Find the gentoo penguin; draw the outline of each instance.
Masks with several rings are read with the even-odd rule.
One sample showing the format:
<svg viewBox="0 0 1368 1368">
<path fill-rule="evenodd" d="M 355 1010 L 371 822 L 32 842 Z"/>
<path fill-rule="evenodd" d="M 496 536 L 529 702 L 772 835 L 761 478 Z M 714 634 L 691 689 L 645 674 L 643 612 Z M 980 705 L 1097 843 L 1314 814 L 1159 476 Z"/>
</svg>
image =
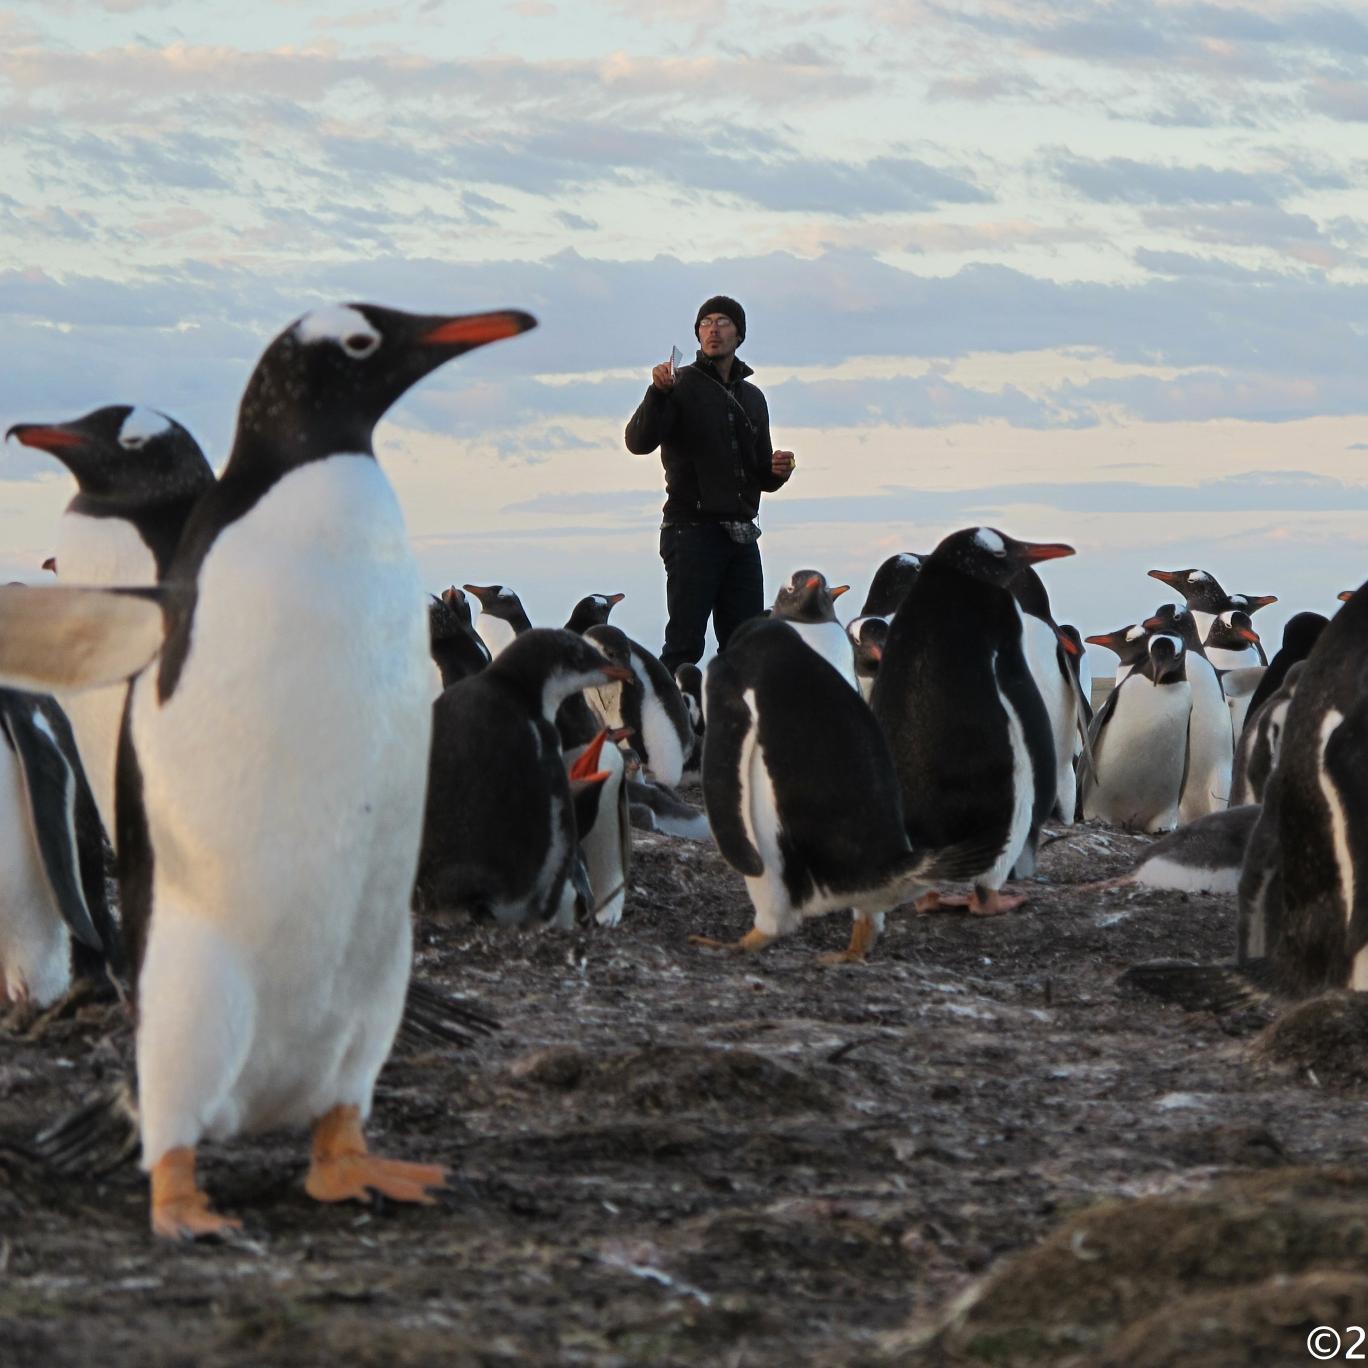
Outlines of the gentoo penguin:
<svg viewBox="0 0 1368 1368">
<path fill-rule="evenodd" d="M 853 649 L 855 674 L 863 697 L 868 700 L 872 692 L 874 682 L 886 643 L 888 631 L 888 620 L 878 616 L 863 616 L 851 620 L 845 627 Z"/>
<path fill-rule="evenodd" d="M 1267 699 L 1280 689 L 1287 673 L 1293 664 L 1306 658 L 1329 622 L 1321 613 L 1301 612 L 1289 619 L 1284 628 L 1281 646 L 1269 663 L 1268 668 L 1251 698 L 1247 716 L 1252 717 Z"/>
<path fill-rule="evenodd" d="M 1192 696 L 1188 748 L 1188 768 L 1179 807 L 1179 822 L 1185 822 L 1227 806 L 1230 797 L 1234 746 L 1229 711 L 1217 674 L 1203 654 L 1194 613 L 1167 603 L 1141 625 L 1148 631 L 1176 636 L 1183 641 L 1186 673 Z"/>
<path fill-rule="evenodd" d="M 99 833 L 92 810 L 85 834 L 78 825 L 77 796 L 82 780 L 74 743 L 54 700 L 12 689 L 0 689 L 0 1004 L 17 1003 L 44 1009 L 65 994 L 71 983 L 72 937 L 102 957 L 113 945 L 113 930 L 105 900 Z M 93 845 L 93 865 L 83 844 Z"/>
<path fill-rule="evenodd" d="M 920 572 L 924 558 L 916 553 L 901 552 L 887 558 L 876 570 L 859 617 L 875 616 L 887 619 L 893 616 L 906 598 Z"/>
<path fill-rule="evenodd" d="M 1114 825 L 1150 832 L 1169 831 L 1178 824 L 1180 799 L 1188 765 L 1189 726 L 1192 702 L 1184 644 L 1180 638 L 1160 633 L 1146 635 L 1147 658 L 1113 689 L 1093 720 L 1091 740 L 1093 763 L 1084 780 L 1081 804 L 1084 819 L 1100 819 Z"/>
<path fill-rule="evenodd" d="M 631 728 L 633 744 L 640 756 L 646 777 L 674 788 L 683 776 L 685 762 L 693 747 L 693 735 L 686 704 L 674 678 L 655 655 L 611 625 L 588 628 L 583 637 L 610 659 L 620 660 L 625 649 L 632 673 L 631 679 L 590 690 L 586 698 L 603 725 L 612 728 Z"/>
<path fill-rule="evenodd" d="M 77 480 L 77 492 L 58 521 L 56 563 L 63 581 L 71 584 L 132 586 L 157 584 L 168 566 L 192 506 L 214 480 L 213 472 L 193 436 L 178 422 L 150 408 L 122 405 L 99 408 L 74 421 L 52 425 L 27 423 L 11 426 L 7 436 L 57 457 Z M 115 763 L 127 687 L 120 685 L 66 697 L 64 703 L 104 828 L 113 839 Z"/>
<path fill-rule="evenodd" d="M 613 607 L 626 597 L 622 592 L 608 595 L 598 594 L 588 595 L 577 602 L 565 626 L 566 630 L 581 634 L 590 627 L 607 623 Z"/>
<path fill-rule="evenodd" d="M 1025 566 L 1009 585 L 1022 619 L 1023 646 L 1028 664 L 1049 718 L 1054 742 L 1056 796 L 1053 815 L 1066 826 L 1074 823 L 1077 801 L 1077 789 L 1073 758 L 1080 734 L 1086 726 L 1085 706 L 1076 675 L 1068 659 L 1073 644 L 1065 645 L 1051 611 L 1048 595 L 1042 580 L 1030 566 Z"/>
<path fill-rule="evenodd" d="M 1329 624 L 1304 664 L 1286 715 L 1277 767 L 1266 789 L 1263 821 L 1274 827 L 1273 859 L 1256 849 L 1256 828 L 1241 885 L 1242 950 L 1246 958 L 1267 957 L 1275 985 L 1286 994 L 1305 995 L 1331 988 L 1368 989 L 1368 594 L 1356 593 Z"/>
<path fill-rule="evenodd" d="M 1092 635 L 1084 639 L 1087 643 L 1099 645 L 1111 651 L 1119 657 L 1113 680 L 1113 688 L 1119 687 L 1131 670 L 1148 658 L 1147 630 L 1139 624 L 1132 624 L 1107 633 Z"/>
<path fill-rule="evenodd" d="M 577 834 L 592 899 L 590 910 L 599 925 L 612 927 L 620 924 L 625 904 L 631 853 L 631 824 L 623 755 L 615 744 L 605 744 L 614 734 L 602 728 L 587 745 L 566 752 L 564 758 L 571 783 Z"/>
<path fill-rule="evenodd" d="M 429 634 L 431 655 L 440 675 L 440 682 L 443 689 L 463 678 L 479 672 L 491 661 L 490 649 L 474 630 L 469 604 L 464 593 L 454 586 L 450 586 L 439 596 L 433 596 L 429 606 Z"/>
<path fill-rule="evenodd" d="M 870 704 L 889 741 L 899 777 L 907 835 L 915 846 L 942 850 L 979 837 L 992 849 L 975 873 L 970 911 L 990 915 L 1016 904 L 998 893 L 1010 870 L 1030 865 L 1036 833 L 1056 799 L 1053 738 L 1048 717 L 1024 656 L 1021 618 L 1008 585 L 1022 567 L 1074 553 L 1068 545 L 1022 543 L 996 530 L 980 526 L 948 535 L 925 561 L 916 583 L 893 619 Z"/>
<path fill-rule="evenodd" d="M 1237 745 L 1232 778 L 1232 804 L 1260 803 L 1277 762 L 1287 711 L 1295 692 L 1304 662 L 1299 660 L 1293 663 L 1284 675 L 1281 687 L 1255 710 L 1251 710 Z"/>
<path fill-rule="evenodd" d="M 131 594 L 74 589 L 0 590 L 0 627 L 40 595 L 44 609 L 22 643 L 28 674 L 41 647 L 51 684 L 103 681 L 131 656 L 160 655 L 133 683 L 118 757 L 117 838 L 124 922 L 139 947 L 137 1061 L 143 1165 L 151 1171 L 153 1230 L 168 1237 L 214 1236 L 237 1224 L 214 1212 L 195 1178 L 195 1148 L 201 1139 L 310 1123 L 314 1139 L 305 1190 L 318 1201 L 369 1200 L 372 1192 L 419 1203 L 445 1178 L 441 1167 L 380 1159 L 367 1153 L 362 1125 L 401 1017 L 412 955 L 409 901 L 418 857 L 431 720 L 428 633 L 421 583 L 398 503 L 373 454 L 373 426 L 409 387 L 449 358 L 535 325 L 526 313 L 423 317 L 360 303 L 319 309 L 295 321 L 269 345 L 246 385 L 232 452 L 221 479 L 196 503 L 160 588 Z M 0 630 L 0 671 L 18 678 L 13 633 Z M 79 631 L 82 654 L 54 650 Z"/>
<path fill-rule="evenodd" d="M 1133 871 L 1124 876 L 1076 889 L 1092 891 L 1127 886 L 1184 892 L 1232 894 L 1236 893 L 1248 841 L 1261 812 L 1257 804 L 1227 807 L 1178 828 L 1151 845 Z"/>
<path fill-rule="evenodd" d="M 706 671 L 708 727 L 704 746 L 703 791 L 709 821 L 723 857 L 744 876 L 754 911 L 754 927 L 735 944 L 694 936 L 691 941 L 717 948 L 756 951 L 795 929 L 806 918 L 850 906 L 855 919 L 849 949 L 832 959 L 864 959 L 878 937 L 886 910 L 916 897 L 934 879 L 971 877 L 994 857 L 978 839 L 970 847 L 932 853 L 909 846 L 899 799 L 899 785 L 887 744 L 872 713 L 836 671 L 815 655 L 788 621 L 759 618 L 743 624 Z"/>
<path fill-rule="evenodd" d="M 694 739 L 690 752 L 685 764 L 686 770 L 697 770 L 701 765 L 702 743 L 705 727 L 703 715 L 703 675 L 697 664 L 685 662 L 675 668 L 674 677 L 687 711 Z"/>
<path fill-rule="evenodd" d="M 530 629 L 532 625 L 516 592 L 502 585 L 481 586 L 466 584 L 463 588 L 480 602 L 481 612 L 475 625 L 477 632 L 488 648 L 492 657 L 496 657 L 518 635 Z"/>
<path fill-rule="evenodd" d="M 1242 610 L 1226 610 L 1216 616 L 1207 631 L 1203 642 L 1205 654 L 1213 667 L 1219 671 L 1233 670 L 1268 665 L 1259 634 L 1253 628 L 1249 614 Z"/>
<path fill-rule="evenodd" d="M 466 910 L 505 925 L 573 923 L 574 890 L 569 880 L 577 853 L 577 836 L 568 779 L 555 719 L 563 700 L 582 689 L 629 675 L 628 669 L 610 662 L 584 638 L 562 630 L 542 628 L 522 632 L 485 670 L 446 689 L 433 707 L 432 761 L 418 885 L 425 906 Z"/>
<path fill-rule="evenodd" d="M 1260 608 L 1276 602 L 1276 596 L 1229 595 L 1210 572 L 1194 568 L 1172 571 L 1150 570 L 1148 574 L 1173 588 L 1182 595 L 1188 610 L 1193 613 L 1200 638 L 1204 640 L 1213 618 L 1225 611 L 1238 610 L 1251 614 Z"/>
<path fill-rule="evenodd" d="M 1058 628 L 1067 661 L 1074 675 L 1078 688 L 1085 723 L 1090 724 L 1093 710 L 1091 705 L 1092 689 L 1092 674 L 1082 635 L 1078 628 L 1072 624 L 1061 623 Z"/>
<path fill-rule="evenodd" d="M 834 600 L 849 589 L 848 585 L 830 586 L 822 572 L 810 569 L 802 569 L 794 572 L 777 594 L 772 611 L 773 616 L 789 622 L 804 641 L 834 668 L 856 691 L 860 690 L 855 668 L 853 647 L 845 629 L 836 618 Z"/>
</svg>

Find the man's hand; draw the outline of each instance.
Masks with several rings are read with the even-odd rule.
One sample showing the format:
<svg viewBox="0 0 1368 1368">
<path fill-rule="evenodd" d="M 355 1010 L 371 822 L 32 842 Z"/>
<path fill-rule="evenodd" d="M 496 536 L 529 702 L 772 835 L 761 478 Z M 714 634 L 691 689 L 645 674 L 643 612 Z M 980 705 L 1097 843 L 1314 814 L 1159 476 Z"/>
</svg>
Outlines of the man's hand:
<svg viewBox="0 0 1368 1368">
<path fill-rule="evenodd" d="M 771 469 L 773 474 L 786 479 L 793 471 L 796 466 L 796 460 L 793 452 L 784 450 L 775 450 L 772 455 Z"/>
<path fill-rule="evenodd" d="M 676 378 L 674 371 L 668 360 L 654 367 L 652 371 L 652 384 L 657 390 L 668 392 L 674 387 Z"/>
</svg>

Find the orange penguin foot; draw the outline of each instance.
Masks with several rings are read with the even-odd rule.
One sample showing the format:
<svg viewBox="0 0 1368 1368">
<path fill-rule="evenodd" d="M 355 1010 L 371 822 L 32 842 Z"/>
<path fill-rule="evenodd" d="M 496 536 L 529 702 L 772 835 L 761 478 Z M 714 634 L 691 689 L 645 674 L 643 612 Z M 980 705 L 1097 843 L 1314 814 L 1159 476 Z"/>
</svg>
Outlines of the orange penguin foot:
<svg viewBox="0 0 1368 1368">
<path fill-rule="evenodd" d="M 314 1125 L 311 1163 L 304 1188 L 313 1199 L 324 1202 L 354 1201 L 369 1202 L 375 1192 L 397 1201 L 431 1205 L 436 1201 L 431 1192 L 446 1186 L 447 1171 L 444 1166 L 385 1159 L 369 1153 L 361 1130 L 359 1107 L 341 1104 L 324 1114 Z"/>
<path fill-rule="evenodd" d="M 819 963 L 831 966 L 850 963 L 865 963 L 869 954 L 877 940 L 878 932 L 874 920 L 858 919 L 853 922 L 850 943 L 844 951 L 827 953 L 820 956 Z"/>
<path fill-rule="evenodd" d="M 967 902 L 967 909 L 971 915 L 989 917 L 1000 915 L 1023 905 L 1028 899 L 1023 895 L 1004 895 L 998 890 L 988 889 L 982 890 L 976 889 Z"/>
<path fill-rule="evenodd" d="M 914 911 L 918 914 L 929 914 L 940 910 L 942 905 L 942 896 L 938 890 L 930 889 L 914 901 Z"/>
<path fill-rule="evenodd" d="M 727 942 L 694 934 L 689 937 L 689 942 L 703 947 L 723 950 L 735 953 L 755 953 L 761 951 L 776 938 L 753 928 L 739 940 L 734 942 Z"/>
<path fill-rule="evenodd" d="M 221 1215 L 212 1209 L 208 1195 L 198 1186 L 195 1174 L 195 1152 L 193 1147 L 180 1147 L 167 1151 L 151 1169 L 151 1227 L 154 1234 L 163 1238 L 181 1240 L 216 1238 L 241 1229 L 241 1221 Z"/>
</svg>

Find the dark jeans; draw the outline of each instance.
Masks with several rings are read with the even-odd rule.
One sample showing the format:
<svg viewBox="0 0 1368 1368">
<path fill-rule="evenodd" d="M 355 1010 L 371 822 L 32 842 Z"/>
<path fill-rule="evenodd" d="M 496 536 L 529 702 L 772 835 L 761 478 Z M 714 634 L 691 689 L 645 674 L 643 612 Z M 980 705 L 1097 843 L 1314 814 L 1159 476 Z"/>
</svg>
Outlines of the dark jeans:
<svg viewBox="0 0 1368 1368">
<path fill-rule="evenodd" d="M 660 531 L 660 554 L 665 566 L 668 619 L 661 660 L 672 673 L 681 663 L 696 663 L 704 655 L 707 620 L 712 616 L 719 649 L 723 649 L 737 625 L 764 612 L 763 575 L 758 543 L 738 544 L 718 524 L 667 524 Z"/>
</svg>

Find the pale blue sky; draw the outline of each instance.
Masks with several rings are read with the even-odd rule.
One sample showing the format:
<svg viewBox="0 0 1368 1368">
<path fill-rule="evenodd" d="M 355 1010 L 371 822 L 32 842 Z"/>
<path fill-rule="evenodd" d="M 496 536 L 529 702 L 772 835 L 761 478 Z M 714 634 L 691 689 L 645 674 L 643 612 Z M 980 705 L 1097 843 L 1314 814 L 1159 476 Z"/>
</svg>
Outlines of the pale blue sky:
<svg viewBox="0 0 1368 1368">
<path fill-rule="evenodd" d="M 862 590 L 879 558 L 975 520 L 1079 546 L 1080 557 L 1048 568 L 1058 613 L 1092 632 L 1130 621 L 1158 601 L 1144 568 L 1205 565 L 1235 590 L 1284 596 L 1256 626 L 1301 608 L 1330 609 L 1337 591 L 1364 579 L 1368 384 L 1368 19 L 1362 5 L 1203 2 L 726 4 L 718 0 L 495 4 L 37 0 L 0 7 L 0 311 L 9 345 L 0 379 L 0 422 L 64 418 L 106 402 L 141 402 L 173 412 L 222 460 L 242 382 L 269 336 L 318 302 L 355 298 L 425 309 L 519 305 L 539 314 L 540 330 L 457 363 L 402 402 L 382 431 L 382 458 L 399 488 L 431 583 L 506 581 L 523 592 L 535 619 L 557 622 L 580 592 L 627 590 L 620 621 L 658 645 L 664 590 L 654 547 L 659 463 L 625 454 L 620 432 L 654 361 L 689 338 L 696 303 L 719 289 L 743 299 L 751 324 L 744 355 L 770 396 L 777 439 L 800 452 L 795 482 L 764 511 L 769 578 L 810 563 Z M 70 483 L 41 458 L 8 447 L 0 467 L 0 572 L 31 575 Z"/>
</svg>

